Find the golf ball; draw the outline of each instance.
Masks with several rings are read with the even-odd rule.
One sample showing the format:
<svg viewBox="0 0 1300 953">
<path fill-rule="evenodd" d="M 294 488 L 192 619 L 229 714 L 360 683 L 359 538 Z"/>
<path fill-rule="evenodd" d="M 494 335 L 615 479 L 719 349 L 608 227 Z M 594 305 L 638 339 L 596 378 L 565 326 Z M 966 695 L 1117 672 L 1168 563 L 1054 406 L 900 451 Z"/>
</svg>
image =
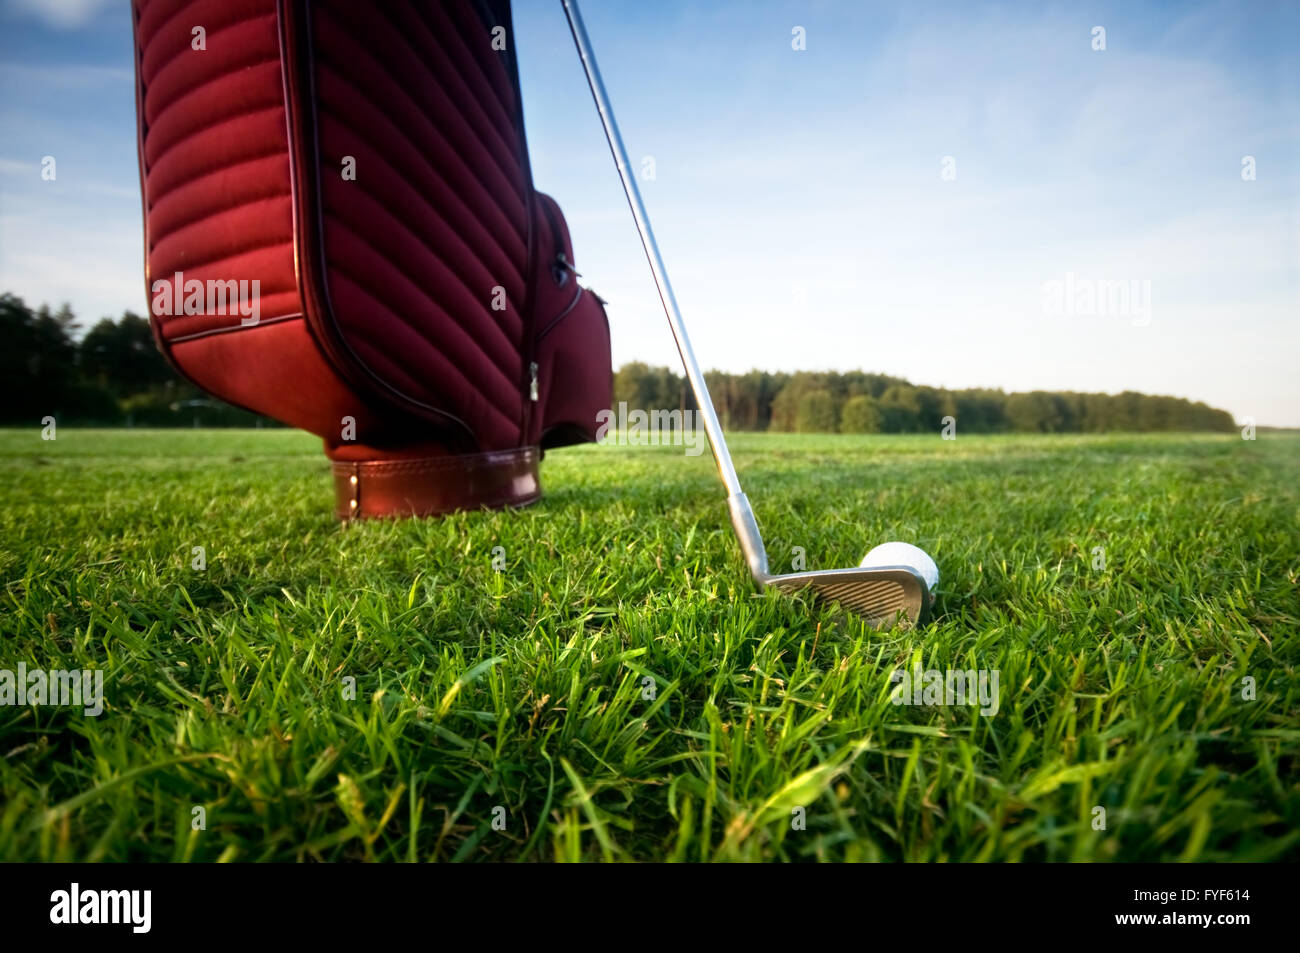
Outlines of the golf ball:
<svg viewBox="0 0 1300 953">
<path fill-rule="evenodd" d="M 919 547 L 901 541 L 892 541 L 878 545 L 868 552 L 860 564 L 861 568 L 896 566 L 903 566 L 913 569 L 921 575 L 933 595 L 939 581 L 939 570 L 933 559 Z"/>
</svg>

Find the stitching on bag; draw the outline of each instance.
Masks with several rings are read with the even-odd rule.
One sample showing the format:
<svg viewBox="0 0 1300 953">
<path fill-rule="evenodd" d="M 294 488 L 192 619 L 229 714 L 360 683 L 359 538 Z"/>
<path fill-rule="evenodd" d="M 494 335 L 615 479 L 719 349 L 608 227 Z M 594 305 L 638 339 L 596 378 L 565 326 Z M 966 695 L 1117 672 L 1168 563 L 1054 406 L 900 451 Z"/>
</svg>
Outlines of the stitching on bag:
<svg viewBox="0 0 1300 953">
<path fill-rule="evenodd" d="M 538 462 L 537 448 L 527 448 L 522 451 L 494 451 L 484 454 L 417 459 L 413 460 L 334 462 L 334 472 L 339 475 L 357 471 L 361 476 L 380 476 L 393 473 L 430 472 L 457 470 L 468 472 L 490 469 L 501 469 L 519 464 L 528 465 Z"/>
</svg>

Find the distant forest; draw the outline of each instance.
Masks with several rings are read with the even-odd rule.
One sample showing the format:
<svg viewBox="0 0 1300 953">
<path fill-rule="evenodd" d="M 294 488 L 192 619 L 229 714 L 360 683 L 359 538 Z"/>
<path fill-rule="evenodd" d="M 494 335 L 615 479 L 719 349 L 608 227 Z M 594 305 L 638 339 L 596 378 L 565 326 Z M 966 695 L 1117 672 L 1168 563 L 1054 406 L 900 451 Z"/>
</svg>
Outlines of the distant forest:
<svg viewBox="0 0 1300 953">
<path fill-rule="evenodd" d="M 946 417 L 953 417 L 959 433 L 1037 432 L 1046 433 L 1124 431 L 1232 431 L 1237 428 L 1229 412 L 1179 398 L 1125 392 L 1118 395 L 1040 391 L 1008 393 L 989 389 L 952 390 L 914 385 L 905 379 L 860 371 L 775 373 L 753 370 L 740 375 L 711 370 L 704 375 L 721 421 L 727 430 L 834 433 L 906 433 L 939 432 Z M 691 409 L 696 406 L 684 377 L 665 367 L 653 367 L 638 362 L 623 365 L 615 374 L 614 402 L 625 402 L 629 409 Z"/>
<path fill-rule="evenodd" d="M 44 416 L 53 416 L 60 425 L 203 426 L 277 426 L 274 422 L 217 400 L 180 377 L 156 348 L 148 319 L 127 311 L 118 321 L 104 317 L 79 338 L 80 324 L 67 304 L 53 312 L 46 306 L 33 310 L 14 294 L 0 294 L 0 338 L 5 346 L 0 351 L 0 423 L 38 426 Z"/>
<path fill-rule="evenodd" d="M 984 389 L 951 390 L 915 385 L 901 378 L 859 371 L 774 373 L 756 370 L 741 374 L 707 371 L 706 377 L 724 427 L 734 430 L 795 432 L 908 433 L 939 431 L 945 417 L 953 417 L 961 433 L 1149 431 L 1232 431 L 1236 426 L 1228 412 L 1178 398 L 1127 392 L 1117 395 L 1038 391 L 1015 393 Z M 0 423 L 36 426 L 48 414 L 62 424 L 147 426 L 269 426 L 275 422 L 226 405 L 180 378 L 157 350 L 147 318 L 128 312 L 117 320 L 103 318 L 80 337 L 81 326 L 67 304 L 53 312 L 45 305 L 32 310 L 18 296 L 0 293 L 0 395 Z M 623 365 L 614 375 L 614 403 L 641 410 L 694 409 L 695 403 L 683 376 L 669 369 L 636 362 Z"/>
</svg>

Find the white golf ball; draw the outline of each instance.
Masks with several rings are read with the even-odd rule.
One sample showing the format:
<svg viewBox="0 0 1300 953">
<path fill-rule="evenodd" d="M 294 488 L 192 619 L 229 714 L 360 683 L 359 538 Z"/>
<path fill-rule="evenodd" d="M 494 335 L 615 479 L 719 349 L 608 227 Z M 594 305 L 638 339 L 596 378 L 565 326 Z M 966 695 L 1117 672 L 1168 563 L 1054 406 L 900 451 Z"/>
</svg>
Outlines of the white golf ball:
<svg viewBox="0 0 1300 953">
<path fill-rule="evenodd" d="M 939 581 L 939 570 L 933 559 L 919 547 L 901 541 L 892 541 L 878 545 L 868 552 L 859 565 L 863 568 L 903 566 L 913 569 L 921 575 L 933 595 Z"/>
</svg>

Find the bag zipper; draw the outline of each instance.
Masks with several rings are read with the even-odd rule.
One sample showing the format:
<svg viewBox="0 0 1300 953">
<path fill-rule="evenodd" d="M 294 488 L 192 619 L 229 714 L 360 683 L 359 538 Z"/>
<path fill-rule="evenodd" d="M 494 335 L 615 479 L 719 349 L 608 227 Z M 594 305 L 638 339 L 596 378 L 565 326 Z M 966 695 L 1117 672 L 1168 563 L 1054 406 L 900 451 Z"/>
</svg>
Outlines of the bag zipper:
<svg viewBox="0 0 1300 953">
<path fill-rule="evenodd" d="M 541 334 L 536 333 L 538 316 L 535 311 L 535 291 L 530 302 L 525 344 L 527 351 L 529 378 L 529 401 L 525 403 L 523 436 L 527 442 L 533 428 L 534 405 L 540 401 L 539 367 L 535 358 L 540 339 L 557 321 L 551 320 Z M 533 190 L 533 201 L 546 220 L 552 235 L 552 247 L 556 249 L 555 256 L 546 268 L 547 276 L 562 286 L 564 282 L 556 277 L 556 269 L 566 280 L 569 272 L 577 276 L 576 268 L 567 261 L 561 230 L 553 215 L 550 206 Z M 530 255 L 533 264 L 532 273 L 537 275 L 537 254 L 535 248 Z M 530 234 L 535 242 L 535 221 L 530 214 Z M 577 286 L 575 302 L 581 293 L 581 287 Z M 566 314 L 574 307 L 572 302 L 562 314 Z"/>
</svg>

